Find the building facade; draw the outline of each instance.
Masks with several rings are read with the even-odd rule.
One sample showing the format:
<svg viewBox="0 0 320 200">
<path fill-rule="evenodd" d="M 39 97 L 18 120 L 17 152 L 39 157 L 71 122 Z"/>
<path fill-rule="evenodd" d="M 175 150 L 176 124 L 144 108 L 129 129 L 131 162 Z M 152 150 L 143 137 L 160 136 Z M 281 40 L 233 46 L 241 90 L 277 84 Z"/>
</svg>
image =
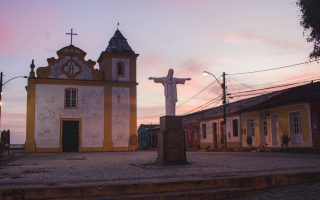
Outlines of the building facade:
<svg viewBox="0 0 320 200">
<path fill-rule="evenodd" d="M 158 133 L 160 130 L 160 125 L 158 124 L 141 124 L 138 129 L 138 144 L 139 150 L 156 149 L 157 147 L 158 138 L 157 137 Z"/>
<path fill-rule="evenodd" d="M 238 115 L 229 115 L 227 118 L 226 136 L 224 135 L 223 118 L 221 116 L 210 119 L 204 119 L 200 121 L 200 129 L 201 147 L 204 148 L 210 148 L 221 149 L 225 148 L 225 140 L 227 143 L 227 148 L 233 148 L 231 149 L 240 148 L 240 140 L 241 136 L 240 131 L 240 116 Z"/>
<path fill-rule="evenodd" d="M 320 141 L 318 125 L 319 125 L 320 101 L 320 82 L 313 82 L 308 84 L 295 87 L 283 90 L 275 96 L 261 103 L 256 105 L 241 113 L 242 125 L 244 137 L 242 139 L 242 146 L 246 147 L 247 143 L 245 138 L 249 136 L 253 138 L 253 147 L 260 147 L 281 148 L 283 143 L 282 140 L 283 135 L 286 135 L 290 138 L 288 146 L 294 148 L 304 148 L 319 147 Z"/>
<path fill-rule="evenodd" d="M 205 149 L 209 148 L 222 149 L 226 147 L 229 149 L 248 148 L 282 148 L 282 136 L 287 135 L 290 139 L 288 145 L 291 148 L 303 148 L 320 147 L 320 82 L 312 82 L 312 83 L 282 90 L 277 91 L 227 104 L 227 111 L 226 134 L 224 133 L 223 120 L 223 106 L 219 106 L 184 116 L 184 122 L 187 126 L 191 119 L 193 119 L 193 124 L 199 123 L 198 127 L 200 131 L 200 144 L 201 148 Z M 252 144 L 248 144 L 248 137 L 252 138 Z M 225 147 L 225 139 L 227 143 Z"/>
<path fill-rule="evenodd" d="M 310 114 L 310 105 L 307 103 L 299 103 L 295 104 L 290 104 L 288 105 L 271 107 L 267 109 L 253 111 L 251 112 L 242 113 L 241 121 L 243 130 L 242 144 L 243 148 L 248 146 L 246 139 L 248 136 L 252 137 L 252 147 L 263 147 L 278 148 L 282 147 L 282 135 L 288 135 L 290 139 L 289 143 L 289 147 L 312 147 L 312 136 Z"/>
<path fill-rule="evenodd" d="M 199 149 L 200 147 L 200 137 L 199 122 L 197 121 L 192 122 L 184 123 L 183 126 L 185 133 L 186 145 L 187 149 Z"/>
<path fill-rule="evenodd" d="M 48 59 L 48 66 L 37 68 L 36 73 L 34 71 L 35 67 L 32 61 L 27 89 L 28 93 L 27 98 L 27 123 L 25 151 L 29 153 L 38 152 L 70 152 L 105 151 L 124 151 L 136 149 L 137 108 L 136 101 L 136 60 L 138 56 L 131 48 L 123 35 L 118 29 L 110 40 L 106 50 L 102 52 L 98 60 L 99 67 L 95 69 L 95 61 L 85 59 L 86 52 L 73 45 L 66 46 L 57 52 L 58 58 L 53 57 Z"/>
</svg>

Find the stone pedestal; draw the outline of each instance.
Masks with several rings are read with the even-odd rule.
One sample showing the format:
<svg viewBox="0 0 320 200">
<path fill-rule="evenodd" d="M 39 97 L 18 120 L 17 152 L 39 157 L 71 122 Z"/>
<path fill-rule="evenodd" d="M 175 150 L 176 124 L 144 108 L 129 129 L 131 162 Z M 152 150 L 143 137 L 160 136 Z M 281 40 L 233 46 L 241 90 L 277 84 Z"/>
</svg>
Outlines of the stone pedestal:
<svg viewBox="0 0 320 200">
<path fill-rule="evenodd" d="M 187 162 L 186 153 L 185 136 L 182 125 L 182 117 L 178 116 L 161 116 L 160 119 L 160 130 L 158 133 L 158 153 L 157 164 L 186 164 Z"/>
</svg>

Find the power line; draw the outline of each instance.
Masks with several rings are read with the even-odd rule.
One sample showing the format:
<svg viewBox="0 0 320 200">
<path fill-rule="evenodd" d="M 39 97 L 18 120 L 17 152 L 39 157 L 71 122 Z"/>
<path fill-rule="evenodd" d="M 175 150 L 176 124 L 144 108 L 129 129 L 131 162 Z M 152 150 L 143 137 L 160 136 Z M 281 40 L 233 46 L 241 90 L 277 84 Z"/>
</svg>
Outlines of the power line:
<svg viewBox="0 0 320 200">
<path fill-rule="evenodd" d="M 193 99 L 197 96 L 199 95 L 207 89 L 216 82 L 218 81 L 216 80 L 215 80 L 212 82 L 204 88 L 191 97 L 187 100 L 180 104 L 175 107 L 178 108 L 185 104 Z M 161 114 L 149 116 L 143 116 L 139 117 L 140 119 L 151 118 L 159 117 L 165 114 L 163 113 L 161 113 Z M 218 80 L 220 77 L 222 76 L 218 77 Z"/>
<path fill-rule="evenodd" d="M 236 81 L 241 85 L 245 87 L 253 89 L 257 89 L 257 86 L 266 86 L 271 84 L 272 85 L 276 84 L 274 83 L 285 82 L 284 84 L 291 83 L 295 83 L 299 81 L 305 81 L 316 80 L 316 78 L 320 77 L 320 74 L 311 73 L 313 74 L 308 73 L 310 74 L 303 74 L 299 76 L 301 76 L 304 78 L 299 78 L 289 79 L 292 81 L 288 82 L 286 81 L 288 80 L 281 80 L 269 82 L 261 84 L 254 85 L 256 86 L 254 87 L 250 86 L 246 84 L 242 83 L 234 77 L 231 77 L 233 78 L 231 79 Z"/>
<path fill-rule="evenodd" d="M 234 80 L 239 84 L 243 86 L 248 88 L 255 89 L 255 88 L 246 84 L 242 83 L 238 80 L 236 78 L 232 77 L 233 81 Z"/>
<path fill-rule="evenodd" d="M 256 93 L 242 94 L 233 96 L 229 96 L 229 98 L 234 98 L 241 97 L 250 96 L 261 95 L 270 93 L 272 92 L 258 92 Z"/>
<path fill-rule="evenodd" d="M 175 107 L 177 108 L 181 107 L 181 106 L 190 101 L 197 96 L 207 89 L 212 85 L 214 84 L 212 83 L 214 83 L 218 80 L 215 80 L 212 82 L 203 89 L 194 95 L 190 98 L 184 102 L 180 104 L 177 106 Z M 219 79 L 221 76 L 218 78 Z"/>
<path fill-rule="evenodd" d="M 310 80 L 306 81 L 291 83 L 285 84 L 274 86 L 264 88 L 249 90 L 236 92 L 232 94 L 241 94 L 245 93 L 258 91 L 272 89 L 282 87 L 294 85 L 300 84 L 308 82 L 310 82 Z M 320 79 L 316 79 L 314 80 L 318 80 Z"/>
<path fill-rule="evenodd" d="M 253 90 L 244 91 L 235 93 L 230 95 L 229 98 L 241 97 L 246 96 L 252 96 L 257 95 L 270 93 L 275 91 L 279 91 L 277 90 L 276 90 L 268 92 L 260 92 L 262 89 L 262 91 L 265 90 L 272 89 L 276 88 L 289 86 L 301 84 L 310 82 L 311 81 L 315 81 L 320 80 L 320 79 L 313 79 L 315 80 L 311 80 L 299 82 L 287 84 L 275 86 L 273 87 L 264 88 Z M 250 92 L 254 92 L 255 93 L 250 93 Z"/>
<path fill-rule="evenodd" d="M 191 113 L 196 110 L 200 108 L 206 107 L 207 106 L 213 103 L 218 99 L 222 97 L 222 95 L 220 95 L 211 100 L 207 102 L 206 103 L 199 106 L 181 115 L 185 115 Z"/>
<path fill-rule="evenodd" d="M 292 67 L 301 65 L 306 64 L 307 64 L 320 60 L 320 59 L 316 59 L 314 60 L 313 60 L 305 62 L 298 63 L 285 66 L 278 67 L 274 68 L 265 69 L 263 70 L 259 70 L 253 71 L 243 72 L 228 74 L 226 75 L 241 75 L 246 74 L 257 73 L 269 71 L 280 69 Z"/>
</svg>

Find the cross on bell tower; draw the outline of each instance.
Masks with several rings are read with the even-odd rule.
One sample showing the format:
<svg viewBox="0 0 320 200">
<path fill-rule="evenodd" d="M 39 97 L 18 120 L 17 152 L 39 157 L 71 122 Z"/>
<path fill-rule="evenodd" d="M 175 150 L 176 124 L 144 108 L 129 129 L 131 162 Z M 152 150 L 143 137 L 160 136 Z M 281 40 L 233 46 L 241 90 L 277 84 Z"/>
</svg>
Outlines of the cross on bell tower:
<svg viewBox="0 0 320 200">
<path fill-rule="evenodd" d="M 73 29 L 71 27 L 71 32 L 70 33 L 66 33 L 66 35 L 70 35 L 71 39 L 71 44 L 72 46 L 72 41 L 73 35 L 79 35 L 77 33 L 73 33 Z"/>
</svg>

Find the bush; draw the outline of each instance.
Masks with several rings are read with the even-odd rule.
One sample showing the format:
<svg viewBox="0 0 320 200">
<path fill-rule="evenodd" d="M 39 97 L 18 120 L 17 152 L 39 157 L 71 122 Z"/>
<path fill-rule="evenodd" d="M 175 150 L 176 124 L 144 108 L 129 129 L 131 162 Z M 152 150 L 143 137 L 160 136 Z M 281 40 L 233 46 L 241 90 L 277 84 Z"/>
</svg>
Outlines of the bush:
<svg viewBox="0 0 320 200">
<path fill-rule="evenodd" d="M 282 144 L 288 144 L 290 140 L 290 139 L 287 134 L 283 134 L 282 137 Z"/>
</svg>

